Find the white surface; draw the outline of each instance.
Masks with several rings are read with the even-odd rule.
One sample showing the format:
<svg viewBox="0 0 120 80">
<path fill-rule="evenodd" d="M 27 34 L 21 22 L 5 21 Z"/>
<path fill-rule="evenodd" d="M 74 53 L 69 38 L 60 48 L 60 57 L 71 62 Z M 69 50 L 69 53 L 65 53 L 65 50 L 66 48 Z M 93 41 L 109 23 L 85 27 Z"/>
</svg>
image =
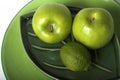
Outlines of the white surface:
<svg viewBox="0 0 120 80">
<path fill-rule="evenodd" d="M 14 17 L 18 12 L 19 10 L 20 12 L 20 8 L 21 9 L 30 1 L 32 0 L 0 0 L 0 80 L 6 80 L 4 75 L 1 63 L 1 49 L 3 38 L 7 28 Z"/>
</svg>

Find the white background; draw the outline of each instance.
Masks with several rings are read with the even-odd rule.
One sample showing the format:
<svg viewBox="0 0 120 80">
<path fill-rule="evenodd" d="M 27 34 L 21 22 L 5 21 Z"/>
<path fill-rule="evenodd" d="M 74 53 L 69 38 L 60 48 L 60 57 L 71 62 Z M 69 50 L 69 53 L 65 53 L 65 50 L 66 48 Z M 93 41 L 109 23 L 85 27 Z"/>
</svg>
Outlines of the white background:
<svg viewBox="0 0 120 80">
<path fill-rule="evenodd" d="M 3 38 L 7 28 L 14 17 L 18 12 L 19 11 L 29 2 L 32 0 L 0 0 L 0 80 L 6 80 L 2 69 L 1 60 L 1 49 Z"/>
</svg>

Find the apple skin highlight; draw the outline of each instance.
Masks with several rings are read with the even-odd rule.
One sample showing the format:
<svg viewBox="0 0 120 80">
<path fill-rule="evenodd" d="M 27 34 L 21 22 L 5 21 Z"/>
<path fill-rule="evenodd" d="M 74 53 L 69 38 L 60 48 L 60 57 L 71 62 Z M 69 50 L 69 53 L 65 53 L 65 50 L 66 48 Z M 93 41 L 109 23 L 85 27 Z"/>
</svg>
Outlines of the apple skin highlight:
<svg viewBox="0 0 120 80">
<path fill-rule="evenodd" d="M 59 3 L 48 3 L 41 5 L 35 12 L 33 16 L 32 23 L 33 29 L 35 33 L 39 38 L 40 39 L 45 42 L 47 43 L 54 44 L 52 43 L 57 43 L 63 40 L 70 34 L 72 25 L 72 17 L 71 13 L 68 8 L 64 5 Z"/>
<path fill-rule="evenodd" d="M 114 22 L 112 17 L 110 13 L 106 10 L 102 8 L 85 8 L 81 10 L 80 10 L 77 15 L 76 15 L 74 20 L 73 22 L 72 31 L 74 36 L 77 41 L 83 44 L 89 48 L 92 49 L 98 49 L 103 47 L 111 41 L 109 40 L 111 40 L 114 33 Z"/>
</svg>

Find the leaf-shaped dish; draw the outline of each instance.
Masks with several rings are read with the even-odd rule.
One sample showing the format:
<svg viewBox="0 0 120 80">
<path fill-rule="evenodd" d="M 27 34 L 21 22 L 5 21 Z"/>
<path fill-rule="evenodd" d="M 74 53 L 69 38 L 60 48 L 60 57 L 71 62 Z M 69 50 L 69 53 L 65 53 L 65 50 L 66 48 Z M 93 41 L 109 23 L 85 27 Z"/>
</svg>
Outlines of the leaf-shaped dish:
<svg viewBox="0 0 120 80">
<path fill-rule="evenodd" d="M 117 79 L 119 77 L 117 72 L 118 70 L 117 62 L 117 58 L 118 50 L 115 50 L 119 47 L 117 41 L 117 36 L 115 35 L 114 34 L 113 38 L 110 43 L 103 48 L 99 49 L 95 51 L 89 50 L 91 51 L 92 59 L 93 57 L 93 62 L 95 62 L 100 65 L 93 65 L 97 67 L 94 67 L 88 71 L 84 72 L 74 72 L 67 69 L 62 63 L 60 57 L 59 51 L 62 46 L 67 42 L 72 41 L 73 38 L 71 34 L 63 41 L 59 43 L 53 44 L 49 44 L 45 43 L 38 38 L 35 34 L 32 28 L 32 24 L 31 23 L 34 12 L 33 12 L 26 14 L 22 16 L 21 17 L 20 24 L 21 22 L 21 31 L 23 43 L 26 50 L 28 54 L 34 63 L 42 70 L 49 75 L 62 80 L 76 80 L 80 79 L 85 80 L 89 79 L 90 80 L 100 80 L 113 79 Z M 70 10 L 72 14 L 72 15 L 74 19 L 74 15 L 82 8 L 68 7 Z M 111 71 L 105 71 L 100 68 L 100 67 L 104 68 L 104 67 Z M 96 74 L 93 74 L 94 73 Z"/>
</svg>

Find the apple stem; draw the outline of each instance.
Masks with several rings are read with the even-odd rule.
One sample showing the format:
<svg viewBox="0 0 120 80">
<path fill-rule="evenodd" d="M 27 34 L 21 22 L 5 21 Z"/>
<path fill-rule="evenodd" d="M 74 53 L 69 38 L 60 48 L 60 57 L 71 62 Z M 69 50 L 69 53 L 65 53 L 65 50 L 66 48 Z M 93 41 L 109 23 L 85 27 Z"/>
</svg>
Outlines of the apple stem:
<svg viewBox="0 0 120 80">
<path fill-rule="evenodd" d="M 95 63 L 92 63 L 94 66 L 102 70 L 107 72 L 112 73 L 112 71 L 111 70 L 99 65 Z"/>
<path fill-rule="evenodd" d="M 52 32 L 54 31 L 54 24 L 50 24 L 49 26 L 48 24 L 48 27 L 51 33 Z"/>
<path fill-rule="evenodd" d="M 96 19 L 94 17 L 90 19 L 90 23 L 94 23 L 92 22 Z"/>
<path fill-rule="evenodd" d="M 44 64 L 50 67 L 60 69 L 68 69 L 66 67 L 62 66 L 58 66 L 51 64 L 50 64 L 46 62 L 44 62 Z"/>
<path fill-rule="evenodd" d="M 55 49 L 51 48 L 46 48 L 34 45 L 32 45 L 32 47 L 40 50 L 53 51 L 59 51 L 61 49 L 57 48 L 53 48 Z"/>
</svg>

